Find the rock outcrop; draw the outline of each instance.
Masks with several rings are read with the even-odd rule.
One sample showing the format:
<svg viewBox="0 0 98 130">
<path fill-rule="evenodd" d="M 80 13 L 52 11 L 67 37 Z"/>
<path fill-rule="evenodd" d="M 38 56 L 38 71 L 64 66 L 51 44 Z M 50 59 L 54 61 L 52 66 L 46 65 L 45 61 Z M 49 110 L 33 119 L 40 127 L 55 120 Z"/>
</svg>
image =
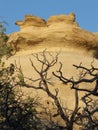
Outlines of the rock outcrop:
<svg viewBox="0 0 98 130">
<path fill-rule="evenodd" d="M 82 48 L 87 51 L 90 50 L 92 51 L 94 56 L 98 57 L 97 55 L 98 45 L 98 35 L 82 29 L 83 28 L 80 28 L 78 24 L 75 20 L 75 15 L 76 14 L 72 13 L 68 15 L 62 15 L 52 16 L 46 21 L 38 17 L 30 15 L 26 15 L 24 21 L 17 21 L 16 23 L 19 27 L 20 25 L 20 30 L 21 31 L 10 34 L 9 37 L 8 44 L 11 44 L 15 51 L 30 49 L 32 48 L 33 50 L 34 46 L 35 46 L 39 48 L 57 47 L 62 48 L 60 47 L 67 48 L 65 47 L 76 48 L 81 49 Z"/>
<path fill-rule="evenodd" d="M 46 25 L 46 21 L 45 20 L 40 18 L 41 17 L 37 17 L 32 15 L 25 15 L 24 21 L 16 21 L 15 24 L 21 27 L 20 28 L 20 29 L 27 28 L 25 27 L 32 26 L 41 27 L 45 27 Z"/>
<path fill-rule="evenodd" d="M 22 70 L 22 73 L 27 83 L 33 86 L 37 86 L 37 88 L 40 84 L 43 88 L 44 91 L 45 89 L 44 85 L 40 80 L 41 78 L 39 74 L 42 71 L 46 80 L 48 87 L 49 91 L 53 92 L 52 93 L 52 94 L 57 95 L 58 99 L 66 112 L 68 112 L 66 110 L 72 110 L 74 111 L 76 107 L 76 99 L 77 95 L 74 90 L 75 89 L 71 89 L 71 84 L 65 84 L 61 82 L 58 78 L 53 75 L 52 76 L 52 72 L 59 74 L 57 70 L 62 71 L 62 75 L 66 78 L 71 79 L 76 81 L 84 78 L 83 75 L 87 78 L 87 74 L 84 70 L 80 69 L 79 70 L 73 67 L 73 63 L 75 65 L 83 65 L 83 66 L 88 68 L 89 69 L 94 66 L 96 69 L 98 65 L 98 59 L 93 59 L 91 56 L 92 53 L 94 57 L 98 58 L 98 33 L 92 33 L 83 29 L 79 27 L 78 23 L 75 20 L 75 15 L 72 13 L 68 15 L 64 15 L 52 16 L 46 21 L 38 17 L 37 17 L 30 15 L 26 15 L 24 21 L 17 21 L 16 23 L 19 27 L 20 25 L 20 30 L 21 31 L 10 34 L 9 35 L 8 45 L 9 43 L 17 53 L 7 59 L 4 59 L 5 65 L 9 66 L 10 64 L 15 63 L 16 67 Z M 59 113 L 57 113 L 57 109 L 56 109 L 54 101 L 43 91 L 39 89 L 35 89 L 27 87 L 21 87 L 21 92 L 19 92 L 19 95 L 22 91 L 25 97 L 32 97 L 35 99 L 39 99 L 35 101 L 39 101 L 41 105 L 40 104 L 41 110 L 38 106 L 38 113 L 40 114 L 39 116 L 42 120 L 42 121 L 46 122 L 46 126 L 48 123 L 48 118 L 49 120 L 49 127 L 50 125 L 50 121 L 54 122 L 54 120 L 62 126 L 64 125 L 65 127 L 65 123 L 66 122 L 62 123 L 63 119 L 59 118 Z M 94 90 L 95 86 L 95 82 L 91 83 L 84 83 L 79 85 L 78 87 L 82 88 L 82 87 L 90 90 Z M 78 97 L 80 111 L 77 112 L 81 114 L 81 112 L 82 108 L 84 104 L 81 99 L 85 96 L 85 92 L 82 92 L 78 91 L 79 99 Z M 58 52 L 58 55 L 59 54 L 57 59 L 58 59 L 56 64 L 53 64 L 56 62 L 55 57 Z M 73 130 L 79 130 L 79 128 L 75 127 L 75 124 Z M 44 115 L 44 113 L 43 109 L 44 109 L 47 115 L 48 116 Z M 59 62 L 63 64 L 61 69 Z M 70 115 L 69 111 L 68 111 L 69 117 L 70 119 Z M 88 78 L 92 78 L 92 75 Z M 28 81 L 29 78 L 32 81 Z M 53 115 L 57 115 L 58 116 L 51 116 Z M 94 71 L 93 75 L 96 72 Z M 47 48 L 46 52 L 45 48 Z M 49 68 L 49 64 L 51 64 L 50 66 Z M 56 50 L 57 53 L 55 53 Z M 93 100 L 93 95 L 92 98 Z"/>
<path fill-rule="evenodd" d="M 51 25 L 57 23 L 55 24 L 63 22 L 65 24 L 71 24 L 77 26 L 79 25 L 75 22 L 75 14 L 73 13 L 68 14 L 70 15 L 64 15 L 52 16 L 48 19 L 47 24 L 47 25 Z"/>
</svg>

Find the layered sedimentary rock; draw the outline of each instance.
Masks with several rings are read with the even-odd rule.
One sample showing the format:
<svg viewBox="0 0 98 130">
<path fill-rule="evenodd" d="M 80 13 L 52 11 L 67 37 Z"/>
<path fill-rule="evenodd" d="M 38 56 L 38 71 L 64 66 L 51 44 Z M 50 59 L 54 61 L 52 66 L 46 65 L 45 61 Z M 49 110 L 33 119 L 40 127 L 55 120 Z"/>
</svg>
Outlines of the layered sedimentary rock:
<svg viewBox="0 0 98 130">
<path fill-rule="evenodd" d="M 58 72 L 58 70 L 60 66 L 59 62 L 61 62 L 63 66 L 62 65 L 62 70 L 64 77 L 66 77 L 70 79 L 80 79 L 83 75 L 87 74 L 86 73 L 80 70 L 78 74 L 78 69 L 73 68 L 73 64 L 78 65 L 84 64 L 83 65 L 83 66 L 88 68 L 92 66 L 97 67 L 98 65 L 98 60 L 93 58 L 85 52 L 94 52 L 92 53 L 97 59 L 98 57 L 98 52 L 97 54 L 98 46 L 98 33 L 92 33 L 83 29 L 79 27 L 78 23 L 75 20 L 75 15 L 72 13 L 68 15 L 64 15 L 52 16 L 46 21 L 38 17 L 37 17 L 30 15 L 26 15 L 24 19 L 24 21 L 17 21 L 16 24 L 20 27 L 20 31 L 10 34 L 9 37 L 8 44 L 11 44 L 14 50 L 18 52 L 7 60 L 5 63 L 10 64 L 10 63 L 14 63 L 22 69 L 25 78 L 26 77 L 27 77 L 33 81 L 40 81 L 35 79 L 39 79 L 38 75 L 35 71 L 35 69 L 33 69 L 30 61 L 32 60 L 32 61 L 40 73 L 41 69 L 41 65 L 38 61 L 39 57 L 36 57 L 37 55 L 44 56 L 44 60 L 49 63 L 53 59 L 54 60 L 53 56 L 58 53 L 59 55 L 57 64 L 51 67 L 47 73 L 47 78 L 49 75 L 49 88 L 54 95 L 57 89 L 58 94 L 58 98 L 62 104 L 63 108 L 67 108 L 70 110 L 74 110 L 75 102 L 75 94 L 73 89 L 70 89 L 70 85 L 65 84 L 61 82 L 55 77 L 53 76 L 51 72 Z M 36 89 L 28 88 L 23 87 L 22 90 L 26 97 L 27 96 L 38 97 L 43 106 L 43 108 L 46 108 L 45 111 L 50 113 L 55 114 L 54 109 L 54 103 L 53 101 L 44 91 L 40 91 L 40 89 Z M 95 84 L 89 83 L 91 84 L 83 84 L 83 88 L 88 88 L 92 91 Z M 79 93 L 79 100 L 80 109 L 83 104 L 82 103 L 81 97 L 86 93 L 80 92 Z M 60 123 L 61 126 L 62 119 L 58 119 L 58 115 L 54 120 Z M 50 50 L 45 52 L 46 56 L 40 52 L 46 48 Z M 39 113 L 42 115 L 43 110 L 41 109 Z M 45 62 L 42 62 L 42 68 L 45 67 L 43 64 Z M 58 47 L 61 51 L 59 54 Z M 75 128 L 73 129 L 77 130 L 80 128 Z M 65 49 L 64 51 L 61 49 Z M 44 122 L 46 119 L 45 117 Z M 56 48 L 55 50 L 53 49 Z M 36 52 L 38 49 L 37 53 Z M 54 52 L 56 51 L 57 53 Z M 33 52 L 33 57 L 32 55 Z M 43 59 L 42 57 L 40 58 Z M 53 116 L 52 119 L 53 121 Z"/>
<path fill-rule="evenodd" d="M 73 13 L 68 14 L 70 15 L 64 15 L 52 16 L 48 19 L 47 24 L 47 25 L 51 25 L 57 23 L 55 24 L 63 22 L 64 24 L 68 24 L 77 25 L 75 26 L 79 25 L 75 22 L 75 14 Z"/>
<path fill-rule="evenodd" d="M 43 27 L 47 26 L 46 25 L 46 21 L 45 20 L 40 18 L 41 17 L 37 17 L 32 15 L 25 15 L 24 21 L 16 21 L 15 24 L 19 26 L 20 26 L 21 30 L 22 29 L 29 26 Z"/>
<path fill-rule="evenodd" d="M 46 48 L 51 47 L 59 47 L 67 48 L 65 47 L 78 48 L 82 48 L 86 50 L 90 50 L 93 51 L 95 56 L 97 57 L 98 43 L 98 35 L 85 30 L 79 27 L 78 23 L 75 20 L 75 15 L 76 14 L 72 13 L 68 15 L 62 15 L 52 16 L 46 21 L 38 17 L 30 15 L 26 15 L 24 19 L 24 21 L 18 21 L 17 20 L 16 25 L 20 26 L 20 30 L 21 31 L 10 34 L 9 37 L 8 44 L 11 44 L 15 51 L 24 50 L 34 48 L 34 46 L 38 47 L 42 47 Z"/>
</svg>

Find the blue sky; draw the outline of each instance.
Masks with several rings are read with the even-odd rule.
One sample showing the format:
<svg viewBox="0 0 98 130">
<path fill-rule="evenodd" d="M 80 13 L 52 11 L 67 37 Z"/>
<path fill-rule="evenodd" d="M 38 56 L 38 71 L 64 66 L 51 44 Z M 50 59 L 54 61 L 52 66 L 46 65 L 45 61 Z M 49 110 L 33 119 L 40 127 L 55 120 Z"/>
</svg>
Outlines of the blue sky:
<svg viewBox="0 0 98 130">
<path fill-rule="evenodd" d="M 8 25 L 6 25 L 6 29 L 7 29 L 6 33 L 11 33 L 19 30 L 19 27 L 14 24 L 16 20 L 23 20 L 25 14 L 33 14 L 33 15 L 41 17 L 47 20 L 51 15 L 66 14 L 70 14 L 68 13 L 74 12 L 76 15 L 76 19 L 82 29 L 88 30 L 92 32 L 98 32 L 98 0 L 0 0 L 0 21 L 4 20 L 7 21 Z"/>
</svg>

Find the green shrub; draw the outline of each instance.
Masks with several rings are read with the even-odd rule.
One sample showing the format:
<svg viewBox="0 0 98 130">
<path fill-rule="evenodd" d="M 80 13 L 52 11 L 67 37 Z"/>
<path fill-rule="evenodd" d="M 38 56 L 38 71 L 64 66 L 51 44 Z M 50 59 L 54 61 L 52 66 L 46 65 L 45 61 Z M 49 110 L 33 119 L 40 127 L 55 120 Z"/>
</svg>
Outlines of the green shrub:
<svg viewBox="0 0 98 130">
<path fill-rule="evenodd" d="M 5 55 L 8 57 L 11 56 L 12 48 L 6 44 L 8 40 L 8 37 L 5 33 L 6 29 L 3 24 L 4 23 L 0 22 L 0 57 L 1 57 Z"/>
<path fill-rule="evenodd" d="M 38 104 L 37 100 L 34 98 L 29 97 L 25 99 L 23 99 L 24 94 L 23 93 L 19 85 L 19 80 L 21 79 L 18 79 L 17 74 L 15 74 L 16 69 L 14 65 L 15 64 L 10 64 L 10 66 L 8 67 L 4 67 L 4 64 L 1 60 L 0 62 L 0 130 L 39 130 L 41 127 L 41 123 L 37 115 L 36 107 Z M 17 89 L 18 86 L 18 91 Z"/>
</svg>

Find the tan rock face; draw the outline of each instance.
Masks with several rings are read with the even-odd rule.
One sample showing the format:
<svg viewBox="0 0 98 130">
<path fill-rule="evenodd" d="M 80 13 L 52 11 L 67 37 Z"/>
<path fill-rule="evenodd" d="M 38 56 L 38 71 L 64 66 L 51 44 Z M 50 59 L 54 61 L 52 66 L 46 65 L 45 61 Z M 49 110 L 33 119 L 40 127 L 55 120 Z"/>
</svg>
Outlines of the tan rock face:
<svg viewBox="0 0 98 130">
<path fill-rule="evenodd" d="M 50 25 L 56 23 L 61 23 L 62 22 L 66 24 L 72 24 L 78 26 L 78 25 L 75 21 L 75 14 L 73 13 L 68 14 L 70 15 L 64 15 L 52 16 L 48 19 L 47 24 L 48 25 Z"/>
<path fill-rule="evenodd" d="M 46 21 L 42 19 L 39 17 L 34 16 L 30 15 L 25 15 L 24 21 L 16 21 L 15 24 L 21 27 L 19 28 L 22 29 L 29 26 L 43 27 L 47 26 L 46 25 Z"/>
<path fill-rule="evenodd" d="M 57 48 L 67 48 L 65 47 L 73 48 L 81 50 L 82 49 L 84 50 L 93 52 L 93 55 L 98 58 L 98 51 L 97 53 L 98 47 L 98 36 L 94 33 L 84 30 L 78 26 L 78 24 L 75 20 L 75 15 L 72 13 L 68 15 L 64 15 L 52 16 L 50 17 L 47 22 L 44 20 L 38 17 L 30 15 L 26 15 L 24 19 L 24 21 L 17 21 L 16 23 L 19 27 L 20 25 L 20 32 L 16 32 L 9 35 L 8 45 L 9 44 L 11 44 L 15 51 L 23 50 L 32 49 L 36 46 L 37 48 L 59 47 Z"/>
<path fill-rule="evenodd" d="M 58 96 L 62 104 L 66 109 L 66 105 L 69 110 L 71 110 L 74 108 L 75 102 L 74 103 L 75 97 L 74 92 L 71 88 L 70 90 L 70 85 L 68 86 L 61 82 L 56 78 L 52 75 L 52 72 L 57 72 L 60 66 L 59 62 L 61 62 L 63 66 L 62 70 L 64 77 L 71 78 L 72 78 L 72 75 L 77 80 L 82 71 L 79 71 L 73 67 L 73 64 L 78 65 L 82 63 L 84 67 L 90 68 L 91 63 L 92 64 L 96 67 L 98 66 L 98 60 L 94 58 L 94 65 L 93 62 L 93 58 L 86 52 L 93 52 L 93 54 L 97 59 L 98 57 L 98 34 L 87 31 L 80 28 L 75 20 L 75 15 L 73 14 L 69 14 L 68 16 L 66 15 L 53 16 L 49 18 L 47 22 L 44 21 L 40 18 L 31 16 L 25 17 L 25 19 L 22 23 L 22 21 L 15 22 L 20 26 L 21 31 L 13 33 L 9 35 L 9 37 L 8 44 L 12 44 L 13 49 L 18 52 L 4 62 L 8 65 L 11 63 L 16 63 L 16 65 L 20 67 L 21 66 L 24 76 L 30 78 L 34 80 L 39 79 L 38 75 L 32 67 L 30 60 L 30 58 L 33 62 L 36 68 L 40 71 L 41 69 L 41 64 L 36 60 L 36 56 L 32 57 L 32 52 L 35 56 L 36 53 L 42 56 L 40 52 L 47 48 L 47 52 L 48 58 L 46 55 L 46 59 L 50 61 L 52 60 L 51 55 L 56 55 L 55 51 L 59 53 L 58 61 L 56 65 L 55 65 L 51 68 L 50 69 L 47 76 L 51 77 L 50 82 L 53 83 L 53 86 L 49 84 L 49 89 L 54 93 L 56 89 L 60 91 L 59 92 Z M 27 96 L 31 96 L 35 97 L 37 96 L 42 100 L 40 100 L 43 105 L 44 106 L 48 108 L 49 112 L 53 113 L 52 109 L 53 110 L 54 106 L 50 106 L 54 104 L 51 99 L 45 92 L 28 88 L 23 87 L 22 90 L 26 97 Z M 91 84 L 83 84 L 83 87 L 90 88 L 92 91 L 92 87 L 96 85 L 89 83 Z M 79 92 L 79 99 L 83 96 L 84 92 Z M 83 105 L 81 101 L 80 99 L 80 107 Z M 62 120 L 58 120 L 59 123 Z M 76 129 L 74 130 L 78 130 L 80 128 Z M 47 102 L 49 102 L 48 104 L 47 106 Z"/>
</svg>

